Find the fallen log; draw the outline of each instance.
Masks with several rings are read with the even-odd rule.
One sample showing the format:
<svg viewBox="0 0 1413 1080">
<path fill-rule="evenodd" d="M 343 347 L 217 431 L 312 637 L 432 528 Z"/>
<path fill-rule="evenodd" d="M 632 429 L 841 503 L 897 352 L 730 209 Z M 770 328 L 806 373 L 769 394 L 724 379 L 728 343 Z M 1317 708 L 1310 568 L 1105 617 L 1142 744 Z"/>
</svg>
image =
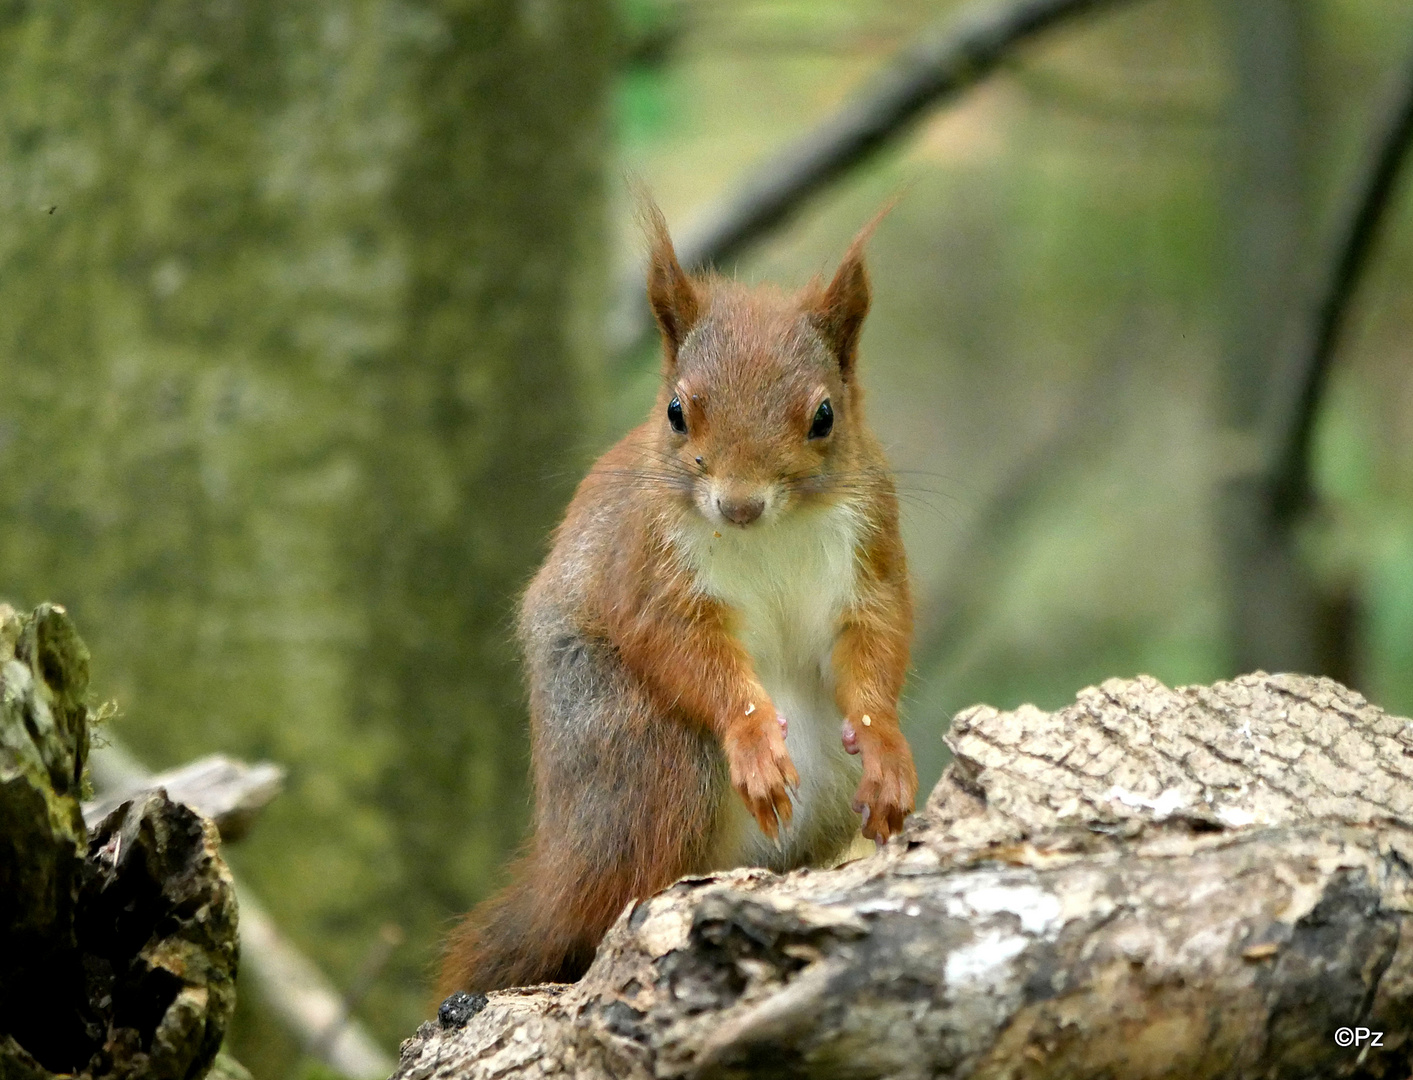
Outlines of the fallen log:
<svg viewBox="0 0 1413 1080">
<path fill-rule="evenodd" d="M 1407 1077 L 1413 1051 L 1413 727 L 1327 679 L 1257 674 L 1230 682 L 1171 690 L 1151 679 L 1106 682 L 1057 712 L 975 708 L 958 715 L 947 738 L 956 757 L 921 813 L 879 854 L 827 871 L 741 871 L 685 881 L 624 911 L 582 982 L 452 999 L 403 1046 L 397 1080 L 535 1075 L 577 1077 Z"/>
<path fill-rule="evenodd" d="M 0 833 L 6 840 L 0 847 L 0 1078 L 32 1080 L 76 1074 L 94 1080 L 141 1077 L 145 1080 L 194 1080 L 207 1072 L 218 1052 L 233 1006 L 237 956 L 235 899 L 214 824 L 156 791 L 117 807 L 89 834 L 78 803 L 88 742 L 88 653 L 63 608 L 45 603 L 27 618 L 0 604 Z"/>
</svg>

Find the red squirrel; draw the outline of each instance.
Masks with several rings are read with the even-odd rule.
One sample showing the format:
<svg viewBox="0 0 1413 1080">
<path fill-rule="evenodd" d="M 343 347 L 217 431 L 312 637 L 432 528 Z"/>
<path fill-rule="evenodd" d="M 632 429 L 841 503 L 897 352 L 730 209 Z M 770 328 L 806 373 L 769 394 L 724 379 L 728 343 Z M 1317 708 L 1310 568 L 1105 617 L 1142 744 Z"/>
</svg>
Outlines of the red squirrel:
<svg viewBox="0 0 1413 1080">
<path fill-rule="evenodd" d="M 917 775 L 896 711 L 909 655 L 912 609 L 895 492 L 883 451 L 865 423 L 856 367 L 858 341 L 871 296 L 862 253 L 872 225 L 857 235 L 827 287 L 816 281 L 797 294 L 682 271 L 660 210 L 648 203 L 643 212 L 651 246 L 647 291 L 663 340 L 662 386 L 650 417 L 600 458 L 583 480 L 522 603 L 518 630 L 528 669 L 535 831 L 508 887 L 470 913 L 447 941 L 440 984 L 444 994 L 577 979 L 586 971 L 603 934 L 630 901 L 651 895 L 683 876 L 744 865 L 786 870 L 836 860 L 858 831 L 880 843 L 898 831 L 915 802 Z"/>
</svg>

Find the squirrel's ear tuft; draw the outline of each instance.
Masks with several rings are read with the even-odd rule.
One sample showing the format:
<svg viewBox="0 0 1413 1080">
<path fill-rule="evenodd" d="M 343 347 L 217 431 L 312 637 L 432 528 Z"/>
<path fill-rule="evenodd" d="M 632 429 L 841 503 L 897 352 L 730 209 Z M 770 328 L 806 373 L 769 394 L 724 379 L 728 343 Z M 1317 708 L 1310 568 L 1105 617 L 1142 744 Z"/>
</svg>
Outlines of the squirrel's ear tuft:
<svg viewBox="0 0 1413 1080">
<path fill-rule="evenodd" d="M 863 257 L 863 248 L 873 228 L 872 222 L 853 241 L 828 287 L 822 292 L 815 292 L 807 302 L 808 315 L 837 358 L 843 377 L 852 375 L 862 324 L 870 306 L 871 292 Z"/>
<path fill-rule="evenodd" d="M 838 360 L 842 375 L 849 379 L 854 369 L 858 342 L 864 319 L 870 307 L 871 291 L 863 257 L 864 248 L 880 223 L 900 201 L 901 193 L 889 199 L 853 239 L 828 287 L 821 292 L 816 285 L 807 295 L 805 305 L 806 313 L 830 346 Z"/>
<path fill-rule="evenodd" d="M 640 191 L 640 217 L 650 245 L 647 278 L 648 297 L 656 320 L 662 331 L 669 361 L 673 360 L 683 340 L 700 317 L 702 301 L 697 288 L 678 262 L 664 215 L 646 194 Z"/>
</svg>

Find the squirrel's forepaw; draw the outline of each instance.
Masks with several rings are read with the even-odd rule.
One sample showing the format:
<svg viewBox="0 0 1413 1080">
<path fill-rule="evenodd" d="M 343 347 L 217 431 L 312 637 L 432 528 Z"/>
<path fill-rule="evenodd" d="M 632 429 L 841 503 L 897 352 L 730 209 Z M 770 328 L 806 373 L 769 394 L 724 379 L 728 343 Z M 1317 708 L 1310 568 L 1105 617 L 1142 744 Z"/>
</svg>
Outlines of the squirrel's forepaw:
<svg viewBox="0 0 1413 1080">
<path fill-rule="evenodd" d="M 905 817 L 913 811 L 916 792 L 916 774 L 910 756 L 874 758 L 865 753 L 864 775 L 854 796 L 852 808 L 862 814 L 861 834 L 880 845 L 891 836 L 901 832 Z"/>
<path fill-rule="evenodd" d="M 786 748 L 784 739 L 786 724 L 783 718 L 777 717 L 778 723 L 766 723 L 745 739 L 731 741 L 726 748 L 732 783 L 766 836 L 774 838 L 778 835 L 779 827 L 790 822 L 793 811 L 789 791 L 799 785 L 800 779 Z"/>
</svg>

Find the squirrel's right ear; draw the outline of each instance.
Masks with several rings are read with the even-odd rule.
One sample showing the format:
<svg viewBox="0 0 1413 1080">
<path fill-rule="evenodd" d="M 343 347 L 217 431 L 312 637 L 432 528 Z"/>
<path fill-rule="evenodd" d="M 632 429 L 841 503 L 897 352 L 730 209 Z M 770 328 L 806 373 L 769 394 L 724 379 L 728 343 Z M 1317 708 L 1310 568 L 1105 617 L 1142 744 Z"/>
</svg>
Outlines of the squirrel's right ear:
<svg viewBox="0 0 1413 1080">
<path fill-rule="evenodd" d="M 666 220 L 660 209 L 644 194 L 640 214 L 650 245 L 647 281 L 648 296 L 655 318 L 663 333 L 669 359 L 674 359 L 683 340 L 700 317 L 702 301 L 697 289 L 678 261 L 668 230 Z"/>
</svg>

